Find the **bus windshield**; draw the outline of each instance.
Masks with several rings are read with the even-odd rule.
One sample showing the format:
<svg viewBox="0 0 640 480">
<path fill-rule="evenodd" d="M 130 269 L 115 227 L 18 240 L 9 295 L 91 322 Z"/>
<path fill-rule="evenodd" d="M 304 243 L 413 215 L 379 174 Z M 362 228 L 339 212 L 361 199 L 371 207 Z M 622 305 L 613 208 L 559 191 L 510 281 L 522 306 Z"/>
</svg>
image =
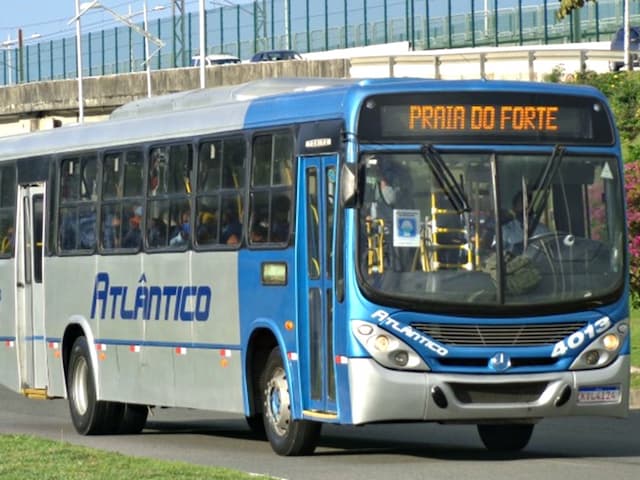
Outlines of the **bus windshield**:
<svg viewBox="0 0 640 480">
<path fill-rule="evenodd" d="M 362 154 L 364 192 L 359 217 L 359 259 L 360 277 L 366 292 L 429 309 L 439 303 L 449 305 L 472 304 L 490 306 L 547 305 L 600 299 L 620 288 L 623 282 L 624 221 L 622 185 L 615 157 L 572 154 L 558 146 L 547 154 L 477 152 L 444 153 L 427 146 L 420 152 L 381 152 Z"/>
</svg>

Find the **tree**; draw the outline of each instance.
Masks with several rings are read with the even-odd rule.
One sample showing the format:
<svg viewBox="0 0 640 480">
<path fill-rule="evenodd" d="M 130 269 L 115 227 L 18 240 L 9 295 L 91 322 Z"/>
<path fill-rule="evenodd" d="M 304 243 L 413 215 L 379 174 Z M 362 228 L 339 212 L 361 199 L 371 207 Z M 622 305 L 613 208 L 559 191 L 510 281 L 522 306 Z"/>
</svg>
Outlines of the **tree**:
<svg viewBox="0 0 640 480">
<path fill-rule="evenodd" d="M 582 8 L 587 1 L 595 2 L 597 0 L 559 0 L 560 6 L 557 12 L 557 18 L 562 19 L 573 12 L 573 10 L 577 9 Z"/>
</svg>

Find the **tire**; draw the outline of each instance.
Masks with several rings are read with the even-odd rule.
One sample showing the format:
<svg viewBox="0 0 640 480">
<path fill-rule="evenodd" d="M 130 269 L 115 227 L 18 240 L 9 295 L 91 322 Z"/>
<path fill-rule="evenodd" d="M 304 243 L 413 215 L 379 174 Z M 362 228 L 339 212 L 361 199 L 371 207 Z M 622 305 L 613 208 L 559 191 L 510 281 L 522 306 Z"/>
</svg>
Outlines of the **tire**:
<svg viewBox="0 0 640 480">
<path fill-rule="evenodd" d="M 124 404 L 124 410 L 118 431 L 118 433 L 125 434 L 137 434 L 141 432 L 146 424 L 149 411 L 149 407 L 145 405 L 131 404 Z"/>
<path fill-rule="evenodd" d="M 124 404 L 116 402 L 96 401 L 95 377 L 92 369 L 88 345 L 85 337 L 78 337 L 74 343 L 70 354 L 67 375 L 67 385 L 69 405 L 72 422 L 77 432 L 82 435 L 95 435 L 116 433 L 120 426 L 124 411 Z"/>
<path fill-rule="evenodd" d="M 274 451 L 278 454 L 284 456 L 298 456 L 311 454 L 315 449 L 321 428 L 320 423 L 303 420 L 292 420 L 291 415 L 291 403 L 289 387 L 280 350 L 277 346 L 271 352 L 267 360 L 260 382 L 262 394 L 264 426 L 266 435 Z"/>
<path fill-rule="evenodd" d="M 501 424 L 487 425 L 477 425 L 478 432 L 481 439 L 486 448 L 490 451 L 499 452 L 516 452 L 525 448 L 529 442 L 533 432 L 534 424 Z"/>
</svg>

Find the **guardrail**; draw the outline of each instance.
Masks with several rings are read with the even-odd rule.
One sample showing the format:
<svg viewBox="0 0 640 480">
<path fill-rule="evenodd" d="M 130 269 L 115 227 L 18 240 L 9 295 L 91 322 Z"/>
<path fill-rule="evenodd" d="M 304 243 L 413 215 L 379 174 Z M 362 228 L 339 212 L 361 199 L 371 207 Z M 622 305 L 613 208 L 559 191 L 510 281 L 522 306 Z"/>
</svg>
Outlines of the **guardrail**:
<svg viewBox="0 0 640 480">
<path fill-rule="evenodd" d="M 468 49 L 410 52 L 397 55 L 351 57 L 350 76 L 355 78 L 378 77 L 399 77 L 406 76 L 443 79 L 462 79 L 473 78 L 542 81 L 554 73 L 563 79 L 567 79 L 579 72 L 593 71 L 599 73 L 610 71 L 611 62 L 623 62 L 623 52 L 615 52 L 608 49 L 609 44 L 589 44 L 590 48 L 559 46 L 528 46 Z"/>
</svg>

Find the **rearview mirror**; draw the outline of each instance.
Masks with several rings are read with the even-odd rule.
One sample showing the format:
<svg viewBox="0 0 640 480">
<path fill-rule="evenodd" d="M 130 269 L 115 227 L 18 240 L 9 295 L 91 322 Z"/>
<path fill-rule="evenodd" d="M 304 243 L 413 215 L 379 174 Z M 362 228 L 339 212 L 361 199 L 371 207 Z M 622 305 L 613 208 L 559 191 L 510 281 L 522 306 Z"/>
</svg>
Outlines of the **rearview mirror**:
<svg viewBox="0 0 640 480">
<path fill-rule="evenodd" d="M 341 206 L 344 208 L 353 208 L 357 206 L 357 185 L 356 164 L 351 164 L 343 163 L 341 168 L 340 191 L 340 196 Z"/>
</svg>

